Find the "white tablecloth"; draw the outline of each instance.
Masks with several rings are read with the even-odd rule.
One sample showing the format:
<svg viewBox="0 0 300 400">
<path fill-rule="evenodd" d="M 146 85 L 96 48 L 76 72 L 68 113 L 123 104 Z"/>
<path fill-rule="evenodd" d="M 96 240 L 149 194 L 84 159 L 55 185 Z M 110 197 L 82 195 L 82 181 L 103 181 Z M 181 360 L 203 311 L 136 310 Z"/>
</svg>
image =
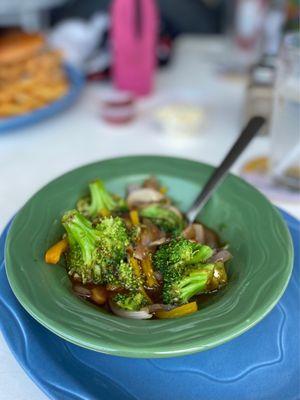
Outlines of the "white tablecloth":
<svg viewBox="0 0 300 400">
<path fill-rule="evenodd" d="M 0 135 L 0 229 L 2 230 L 11 217 L 33 193 L 52 179 L 73 168 L 100 159 L 132 154 L 161 154 L 185 157 L 213 164 L 218 164 L 231 145 L 238 134 L 242 125 L 246 82 L 241 79 L 226 79 L 216 73 L 218 61 L 228 56 L 221 42 L 215 38 L 201 39 L 199 37 L 187 36 L 181 38 L 176 44 L 174 56 L 171 65 L 159 72 L 155 93 L 150 99 L 139 102 L 139 116 L 133 123 L 117 127 L 105 124 L 100 117 L 100 103 L 101 91 L 106 86 L 104 83 L 87 85 L 80 99 L 71 109 L 64 113 L 37 125 Z M 177 142 L 158 133 L 149 116 L 153 107 L 171 98 L 180 98 L 182 92 L 185 97 L 194 98 L 202 102 L 206 110 L 206 122 L 200 135 L 188 141 Z M 32 383 L 10 353 L 2 337 L 0 335 L 0 400 L 41 400 L 47 397 Z M 234 167 L 232 172 L 237 172 L 242 162 L 254 155 L 264 155 L 268 150 L 268 138 L 259 136 L 249 147 Z M 296 216 L 300 217 L 300 205 L 280 203 L 280 206 Z"/>
</svg>

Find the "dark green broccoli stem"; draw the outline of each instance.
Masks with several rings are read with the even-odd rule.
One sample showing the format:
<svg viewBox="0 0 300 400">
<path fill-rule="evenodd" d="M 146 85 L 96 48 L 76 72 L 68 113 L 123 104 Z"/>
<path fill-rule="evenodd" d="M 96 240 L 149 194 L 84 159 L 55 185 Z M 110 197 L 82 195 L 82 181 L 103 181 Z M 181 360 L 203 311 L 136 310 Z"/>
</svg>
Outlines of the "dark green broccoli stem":
<svg viewBox="0 0 300 400">
<path fill-rule="evenodd" d="M 99 240 L 99 235 L 97 231 L 92 228 L 92 224 L 82 215 L 76 210 L 72 210 L 65 213 L 62 219 L 62 223 L 66 231 L 68 236 L 68 240 L 71 248 L 75 246 L 79 246 L 82 254 L 82 257 L 86 265 L 90 265 L 93 263 L 94 255 L 97 243 Z"/>
</svg>

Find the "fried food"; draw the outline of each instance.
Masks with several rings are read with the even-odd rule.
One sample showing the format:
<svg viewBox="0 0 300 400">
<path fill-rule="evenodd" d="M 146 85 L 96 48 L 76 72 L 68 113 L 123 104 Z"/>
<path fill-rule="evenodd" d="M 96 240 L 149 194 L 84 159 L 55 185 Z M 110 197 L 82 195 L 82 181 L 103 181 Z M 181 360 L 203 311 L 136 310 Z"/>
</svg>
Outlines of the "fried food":
<svg viewBox="0 0 300 400">
<path fill-rule="evenodd" d="M 30 34 L 19 31 L 12 31 L 8 33 L 0 36 L 0 118 L 10 117 L 30 112 L 42 107 L 56 100 L 65 95 L 68 90 L 69 85 L 62 64 L 62 58 L 59 52 L 48 47 L 42 35 L 38 34 Z"/>
</svg>

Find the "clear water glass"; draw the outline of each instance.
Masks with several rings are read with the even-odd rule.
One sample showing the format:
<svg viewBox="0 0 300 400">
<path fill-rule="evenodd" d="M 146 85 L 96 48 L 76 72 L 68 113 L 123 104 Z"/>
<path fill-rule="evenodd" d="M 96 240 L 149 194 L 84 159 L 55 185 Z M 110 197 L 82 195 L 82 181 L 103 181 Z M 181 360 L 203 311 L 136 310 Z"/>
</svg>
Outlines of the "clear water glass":
<svg viewBox="0 0 300 400">
<path fill-rule="evenodd" d="M 285 36 L 282 44 L 278 59 L 277 78 L 276 77 L 274 100 L 271 127 L 271 146 L 270 169 L 273 180 L 295 189 L 300 189 L 300 33 L 290 33 Z"/>
</svg>

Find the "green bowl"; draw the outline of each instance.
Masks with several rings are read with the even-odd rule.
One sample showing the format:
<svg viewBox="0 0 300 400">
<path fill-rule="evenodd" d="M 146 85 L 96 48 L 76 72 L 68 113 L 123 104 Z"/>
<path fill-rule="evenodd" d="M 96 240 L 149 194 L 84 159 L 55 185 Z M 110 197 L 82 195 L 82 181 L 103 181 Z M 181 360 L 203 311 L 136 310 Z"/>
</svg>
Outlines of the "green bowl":
<svg viewBox="0 0 300 400">
<path fill-rule="evenodd" d="M 225 289 L 201 306 L 198 312 L 182 318 L 170 320 L 136 320 L 124 319 L 107 313 L 96 307 L 77 298 L 71 291 L 70 282 L 63 266 L 47 265 L 44 261 L 44 251 L 61 237 L 62 231 L 60 220 L 64 211 L 74 207 L 76 201 L 87 189 L 88 182 L 98 177 L 104 180 L 109 190 L 122 195 L 127 184 L 140 181 L 150 174 L 156 175 L 169 190 L 169 194 L 183 211 L 187 209 L 213 170 L 211 166 L 183 159 L 152 156 L 133 156 L 102 161 L 76 169 L 51 182 L 31 198 L 15 217 L 6 240 L 6 271 L 11 288 L 21 304 L 37 321 L 59 336 L 80 346 L 100 352 L 129 357 L 164 357 L 177 356 L 209 349 L 232 339 L 246 331 L 260 321 L 275 305 L 285 290 L 291 274 L 293 262 L 293 246 L 287 227 L 278 212 L 262 194 L 239 178 L 229 175 L 202 212 L 199 219 L 220 233 L 222 239 L 230 244 L 233 260 L 228 264 L 229 283 Z"/>
</svg>

